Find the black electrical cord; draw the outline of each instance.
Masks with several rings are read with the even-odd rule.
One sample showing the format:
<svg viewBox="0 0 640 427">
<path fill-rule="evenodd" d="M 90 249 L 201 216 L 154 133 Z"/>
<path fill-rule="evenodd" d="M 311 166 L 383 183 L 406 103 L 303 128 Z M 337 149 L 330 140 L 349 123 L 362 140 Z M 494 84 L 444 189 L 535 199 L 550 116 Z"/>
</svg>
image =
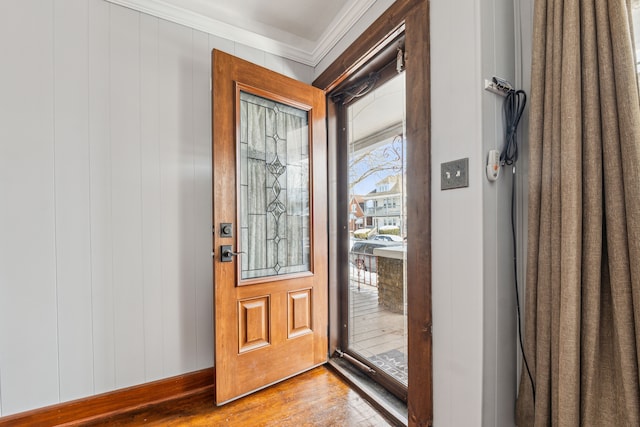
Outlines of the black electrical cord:
<svg viewBox="0 0 640 427">
<path fill-rule="evenodd" d="M 534 406 L 536 397 L 535 384 L 529 367 L 524 348 L 521 325 L 521 314 L 519 296 L 517 261 L 516 218 L 516 171 L 515 164 L 518 158 L 517 127 L 524 111 L 526 103 L 526 93 L 522 90 L 511 90 L 507 95 L 503 105 L 505 124 L 505 145 L 500 157 L 501 165 L 512 165 L 511 217 L 511 224 L 513 251 L 514 285 L 515 286 L 519 342 L 524 362 L 530 381 L 532 389 Z"/>
<path fill-rule="evenodd" d="M 516 235 L 515 224 L 515 191 L 516 183 L 515 166 L 513 167 L 512 184 L 511 218 L 512 226 L 512 239 L 514 255 L 513 259 L 514 269 L 514 283 L 516 295 L 517 316 L 519 341 L 524 363 L 530 380 L 533 394 L 533 401 L 535 405 L 535 395 L 536 397 L 535 385 L 527 360 L 523 342 L 521 324 L 521 314 L 519 298 L 519 291 L 517 273 Z"/>
<path fill-rule="evenodd" d="M 347 103 L 353 100 L 353 99 L 361 97 L 367 94 L 375 88 L 380 76 L 380 72 L 374 72 L 359 80 L 347 87 L 338 91 L 331 95 L 331 98 L 334 103 L 343 104 Z"/>
<path fill-rule="evenodd" d="M 512 165 L 517 161 L 518 157 L 517 128 L 526 104 L 526 93 L 522 90 L 510 90 L 503 104 L 503 108 L 505 121 L 505 145 L 500 157 L 501 165 Z"/>
</svg>

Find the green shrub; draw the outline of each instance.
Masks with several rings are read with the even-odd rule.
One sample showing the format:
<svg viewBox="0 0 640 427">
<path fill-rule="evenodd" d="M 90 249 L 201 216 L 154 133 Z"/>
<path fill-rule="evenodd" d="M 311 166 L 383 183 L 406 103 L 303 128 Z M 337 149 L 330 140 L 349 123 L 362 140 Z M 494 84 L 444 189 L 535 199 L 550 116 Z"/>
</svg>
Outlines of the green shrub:
<svg viewBox="0 0 640 427">
<path fill-rule="evenodd" d="M 371 234 L 372 230 L 370 229 L 358 229 L 353 232 L 354 237 L 360 239 L 367 239 L 370 234 Z"/>
<path fill-rule="evenodd" d="M 400 228 L 397 226 L 380 226 L 378 229 L 379 234 L 383 234 L 394 235 L 400 236 Z"/>
</svg>

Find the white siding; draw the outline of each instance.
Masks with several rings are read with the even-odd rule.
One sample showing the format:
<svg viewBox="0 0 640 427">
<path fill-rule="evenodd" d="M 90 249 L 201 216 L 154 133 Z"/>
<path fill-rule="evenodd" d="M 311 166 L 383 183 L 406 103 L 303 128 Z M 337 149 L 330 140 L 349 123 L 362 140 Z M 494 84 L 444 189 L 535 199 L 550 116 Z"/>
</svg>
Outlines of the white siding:
<svg viewBox="0 0 640 427">
<path fill-rule="evenodd" d="M 4 0 L 0 2 L 0 51 L 4 52 L 0 72 L 0 302 L 0 415 L 6 415 L 213 366 L 213 293 L 211 259 L 211 144 L 210 49 L 219 48 L 310 83 L 314 69 L 263 52 L 99 0 Z"/>
</svg>

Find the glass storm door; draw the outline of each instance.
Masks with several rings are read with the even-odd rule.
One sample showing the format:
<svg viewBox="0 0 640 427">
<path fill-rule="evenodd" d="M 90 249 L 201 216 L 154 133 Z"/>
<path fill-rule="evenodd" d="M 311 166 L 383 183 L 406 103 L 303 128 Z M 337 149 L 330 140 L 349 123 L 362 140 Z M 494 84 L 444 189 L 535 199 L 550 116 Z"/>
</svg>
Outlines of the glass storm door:
<svg viewBox="0 0 640 427">
<path fill-rule="evenodd" d="M 327 305 L 326 158 L 325 95 L 322 91 L 214 49 L 212 60 L 213 82 L 213 187 L 215 335 L 216 404 L 220 405 L 321 364 L 327 360 Z"/>
<path fill-rule="evenodd" d="M 407 237 L 406 192 L 405 93 L 405 73 L 401 72 L 346 106 L 346 120 L 348 131 L 347 157 L 348 213 L 349 242 L 348 279 L 346 321 L 347 333 L 342 342 L 346 352 L 375 371 L 375 378 L 397 395 L 406 398 L 408 379 L 406 255 Z"/>
</svg>

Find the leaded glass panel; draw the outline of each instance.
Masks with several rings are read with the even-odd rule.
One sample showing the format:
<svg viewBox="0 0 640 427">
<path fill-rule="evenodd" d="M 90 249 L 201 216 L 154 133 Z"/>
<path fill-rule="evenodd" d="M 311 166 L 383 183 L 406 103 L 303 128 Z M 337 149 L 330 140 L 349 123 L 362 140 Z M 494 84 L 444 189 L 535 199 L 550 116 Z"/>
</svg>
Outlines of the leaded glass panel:
<svg viewBox="0 0 640 427">
<path fill-rule="evenodd" d="M 240 240 L 243 253 L 241 257 L 241 279 L 247 279 L 310 271 L 310 247 L 309 144 L 309 128 L 307 111 L 241 91 L 240 96 Z"/>
</svg>

